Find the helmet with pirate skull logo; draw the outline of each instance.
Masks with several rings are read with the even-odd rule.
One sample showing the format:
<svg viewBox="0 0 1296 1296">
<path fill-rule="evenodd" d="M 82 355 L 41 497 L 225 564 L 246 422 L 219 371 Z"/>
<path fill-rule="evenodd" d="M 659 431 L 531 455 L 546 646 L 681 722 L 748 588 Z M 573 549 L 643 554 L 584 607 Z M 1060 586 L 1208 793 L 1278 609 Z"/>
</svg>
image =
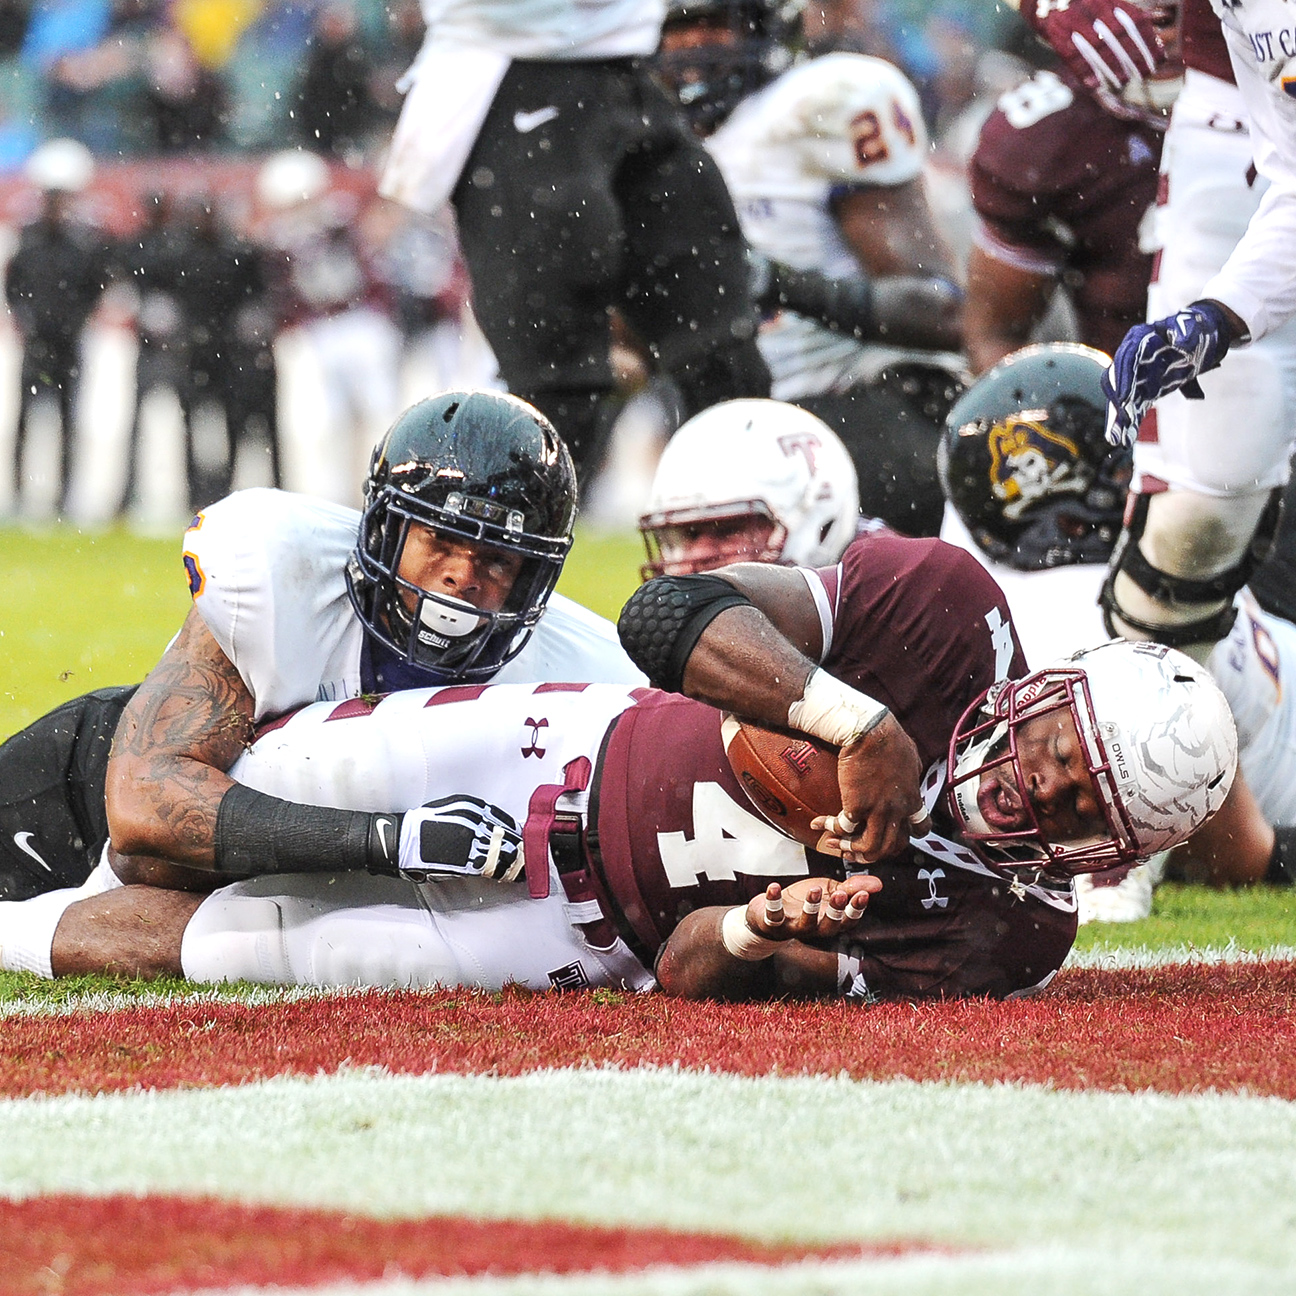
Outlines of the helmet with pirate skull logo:
<svg viewBox="0 0 1296 1296">
<path fill-rule="evenodd" d="M 1119 535 L 1132 460 L 1129 449 L 1108 447 L 1105 437 L 1106 400 L 1099 383 L 1110 361 L 1103 353 L 1079 344 L 1059 343 L 1025 347 L 1004 359 L 969 388 L 950 410 L 937 454 L 943 491 L 979 547 L 992 559 L 1027 571 L 1080 562 L 1106 562 Z"/>
</svg>

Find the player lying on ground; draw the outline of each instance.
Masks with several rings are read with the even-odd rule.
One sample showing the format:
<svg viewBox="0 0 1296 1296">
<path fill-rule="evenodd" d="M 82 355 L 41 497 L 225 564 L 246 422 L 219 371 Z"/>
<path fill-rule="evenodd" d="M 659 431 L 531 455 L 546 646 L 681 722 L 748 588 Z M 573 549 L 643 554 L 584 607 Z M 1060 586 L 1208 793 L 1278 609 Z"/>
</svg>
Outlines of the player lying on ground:
<svg viewBox="0 0 1296 1296">
<path fill-rule="evenodd" d="M 574 468 L 557 432 L 537 410 L 502 392 L 442 392 L 405 410 L 376 450 L 365 486 L 365 513 L 281 491 L 240 491 L 200 513 L 186 532 L 183 557 L 194 608 L 140 688 L 103 690 L 67 704 L 0 747 L 0 897 L 17 899 L 85 882 L 111 831 L 126 879 L 205 890 L 251 872 L 395 866 L 395 845 L 357 818 L 340 820 L 327 809 L 268 802 L 233 783 L 225 773 L 263 721 L 313 701 L 460 682 L 577 678 L 631 684 L 644 682 L 618 645 L 612 624 L 553 591 L 570 545 L 577 500 Z"/>
<path fill-rule="evenodd" d="M 998 589 L 972 558 L 943 544 L 879 534 L 858 539 L 834 569 L 735 568 L 718 577 L 661 578 L 642 587 L 622 616 L 622 637 L 664 681 L 709 694 L 763 724 L 796 725 L 843 746 L 835 767 L 840 799 L 809 825 L 815 850 L 772 829 L 726 757 L 720 712 L 675 693 L 592 685 L 498 686 L 421 691 L 307 708 L 263 735 L 234 767 L 235 778 L 268 793 L 378 813 L 412 811 L 420 826 L 400 880 L 357 873 L 249 879 L 205 897 L 133 886 L 93 896 L 0 905 L 0 946 L 52 974 L 104 971 L 290 983 L 653 987 L 687 995 L 841 994 L 866 998 L 1018 993 L 1046 983 L 1070 949 L 1075 923 L 1069 876 L 1182 842 L 1223 800 L 1234 770 L 1235 742 L 1225 702 L 1203 670 L 1163 648 L 1108 645 L 1070 666 L 1006 682 L 1020 658 Z M 925 772 L 918 839 L 907 845 L 885 816 L 866 815 L 856 788 L 884 707 L 894 709 Z M 820 887 L 814 941 L 789 940 Z M 836 856 L 873 858 L 870 880 L 848 879 Z M 871 681 L 872 698 L 840 683 L 793 645 L 858 682 Z M 814 746 L 794 739 L 783 745 L 795 765 L 815 766 Z M 774 882 L 788 889 L 783 924 L 773 921 Z M 874 821 L 855 835 L 842 830 L 846 814 Z M 892 795 L 908 809 L 903 778 Z"/>
</svg>

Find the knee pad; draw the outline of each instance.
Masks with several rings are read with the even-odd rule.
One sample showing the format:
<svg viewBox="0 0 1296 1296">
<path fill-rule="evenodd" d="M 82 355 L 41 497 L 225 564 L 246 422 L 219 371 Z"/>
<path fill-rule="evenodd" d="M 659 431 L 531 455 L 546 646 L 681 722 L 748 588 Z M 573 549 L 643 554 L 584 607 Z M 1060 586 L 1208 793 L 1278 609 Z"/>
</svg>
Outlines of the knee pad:
<svg viewBox="0 0 1296 1296">
<path fill-rule="evenodd" d="M 194 913 L 186 928 L 181 941 L 181 966 L 187 980 L 215 983 L 244 980 L 251 982 L 288 985 L 296 983 L 289 962 L 280 905 L 270 898 L 240 893 L 236 888 L 226 888 L 209 896 Z"/>
<path fill-rule="evenodd" d="M 1280 505 L 1280 493 L 1273 490 L 1226 497 L 1171 490 L 1152 495 L 1133 495 L 1126 525 L 1117 544 L 1100 597 L 1108 633 L 1131 639 L 1149 638 L 1174 647 L 1211 644 L 1227 635 L 1236 615 L 1232 599 L 1270 548 Z"/>
</svg>

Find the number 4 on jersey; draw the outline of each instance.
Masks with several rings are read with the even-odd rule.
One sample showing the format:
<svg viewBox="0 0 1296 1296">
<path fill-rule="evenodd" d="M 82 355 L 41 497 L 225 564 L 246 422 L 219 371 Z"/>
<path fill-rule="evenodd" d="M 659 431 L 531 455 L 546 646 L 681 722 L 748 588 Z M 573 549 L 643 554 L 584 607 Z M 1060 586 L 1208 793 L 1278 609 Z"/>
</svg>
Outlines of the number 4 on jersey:
<svg viewBox="0 0 1296 1296">
<path fill-rule="evenodd" d="M 658 848 L 670 886 L 680 888 L 695 886 L 701 876 L 713 881 L 733 881 L 737 874 L 774 877 L 809 876 L 805 849 L 735 802 L 717 782 L 701 782 L 694 785 L 692 811 L 694 834 L 690 841 L 683 832 L 657 833 Z"/>
</svg>

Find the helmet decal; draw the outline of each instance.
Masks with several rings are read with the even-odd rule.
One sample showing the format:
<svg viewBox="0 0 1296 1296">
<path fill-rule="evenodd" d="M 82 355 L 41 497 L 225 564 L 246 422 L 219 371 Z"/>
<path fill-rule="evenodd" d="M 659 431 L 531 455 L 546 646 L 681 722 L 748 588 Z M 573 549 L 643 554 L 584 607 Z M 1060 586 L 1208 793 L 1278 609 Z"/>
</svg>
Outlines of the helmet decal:
<svg viewBox="0 0 1296 1296">
<path fill-rule="evenodd" d="M 1079 448 L 1072 439 L 1048 427 L 1046 411 L 1029 410 L 994 424 L 987 435 L 991 489 L 995 497 L 1003 502 L 1003 516 L 1016 521 L 1026 509 L 1048 496 L 1064 492 L 1081 493 L 1087 488 L 1091 474 L 1084 471 Z"/>
</svg>

